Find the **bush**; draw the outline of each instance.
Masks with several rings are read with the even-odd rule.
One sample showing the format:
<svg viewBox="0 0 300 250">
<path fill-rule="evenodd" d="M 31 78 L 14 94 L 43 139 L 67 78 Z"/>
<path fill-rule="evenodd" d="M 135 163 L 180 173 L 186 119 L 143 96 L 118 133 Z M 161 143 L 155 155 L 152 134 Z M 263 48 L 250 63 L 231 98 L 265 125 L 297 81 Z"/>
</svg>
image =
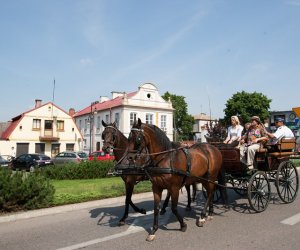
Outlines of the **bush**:
<svg viewBox="0 0 300 250">
<path fill-rule="evenodd" d="M 40 208 L 49 206 L 53 199 L 55 191 L 53 185 L 50 184 L 48 179 L 38 173 L 30 174 L 23 172 L 18 171 L 13 173 L 11 170 L 5 169 L 0 169 L 0 211 L 5 212 L 15 211 L 20 210 L 26 210 Z"/>
<path fill-rule="evenodd" d="M 69 163 L 65 165 L 57 165 L 48 167 L 41 170 L 43 175 L 48 178 L 53 179 L 61 180 L 66 179 L 72 180 L 73 179 L 87 179 L 102 178 L 107 177 L 107 174 L 110 169 L 114 167 L 114 162 L 110 161 L 100 161 L 95 160 L 91 161 L 87 161 L 81 162 L 78 164 L 73 163 Z"/>
</svg>

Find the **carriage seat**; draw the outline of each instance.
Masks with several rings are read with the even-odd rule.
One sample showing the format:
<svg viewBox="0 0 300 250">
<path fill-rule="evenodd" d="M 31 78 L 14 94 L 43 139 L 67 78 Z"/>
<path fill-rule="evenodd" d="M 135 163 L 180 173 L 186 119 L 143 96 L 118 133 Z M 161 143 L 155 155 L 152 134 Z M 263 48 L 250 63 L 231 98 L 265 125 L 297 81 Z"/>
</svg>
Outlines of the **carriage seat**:
<svg viewBox="0 0 300 250">
<path fill-rule="evenodd" d="M 289 156 L 294 154 L 294 150 L 296 146 L 296 138 L 283 138 L 276 144 L 271 146 L 276 146 L 277 148 L 278 149 L 274 152 L 269 153 L 270 156 L 278 157 L 283 156 Z"/>
</svg>

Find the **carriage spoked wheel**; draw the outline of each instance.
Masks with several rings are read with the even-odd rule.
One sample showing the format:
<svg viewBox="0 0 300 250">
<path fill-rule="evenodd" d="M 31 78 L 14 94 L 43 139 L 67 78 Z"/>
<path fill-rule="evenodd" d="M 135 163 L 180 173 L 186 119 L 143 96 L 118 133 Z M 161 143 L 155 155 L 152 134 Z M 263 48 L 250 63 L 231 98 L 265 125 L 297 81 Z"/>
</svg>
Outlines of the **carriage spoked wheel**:
<svg viewBox="0 0 300 250">
<path fill-rule="evenodd" d="M 269 181 L 266 176 L 264 172 L 256 171 L 251 177 L 249 181 L 248 190 L 248 199 L 250 206 L 253 210 L 257 212 L 261 212 L 265 210 L 267 207 L 269 203 L 271 195 L 271 190 Z"/>
<path fill-rule="evenodd" d="M 219 188 L 217 187 L 214 193 L 213 201 L 214 203 L 218 202 L 221 198 L 221 193 Z M 207 192 L 204 186 L 202 184 L 202 192 L 205 199 L 207 199 Z"/>
<path fill-rule="evenodd" d="M 284 161 L 279 164 L 279 165 L 276 176 L 276 181 L 275 183 L 278 195 L 281 200 L 285 203 L 290 203 L 294 201 L 297 195 L 299 186 L 299 181 L 297 169 L 291 161 Z"/>
</svg>

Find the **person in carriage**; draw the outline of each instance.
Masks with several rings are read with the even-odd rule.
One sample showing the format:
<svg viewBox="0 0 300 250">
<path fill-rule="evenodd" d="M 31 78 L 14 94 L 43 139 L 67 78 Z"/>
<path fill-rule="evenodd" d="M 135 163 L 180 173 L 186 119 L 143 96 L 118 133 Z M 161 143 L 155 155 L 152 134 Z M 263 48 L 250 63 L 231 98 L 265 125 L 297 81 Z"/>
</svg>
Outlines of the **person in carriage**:
<svg viewBox="0 0 300 250">
<path fill-rule="evenodd" d="M 253 170 L 253 164 L 256 151 L 260 148 L 261 143 L 268 140 L 266 136 L 265 129 L 262 127 L 260 119 L 258 116 L 253 116 L 251 119 L 251 126 L 242 138 L 241 140 L 240 153 L 240 162 L 247 166 L 248 170 Z"/>
<path fill-rule="evenodd" d="M 277 128 L 277 129 L 274 134 L 267 131 L 266 130 L 266 134 L 270 139 L 268 144 L 272 146 L 268 146 L 268 148 L 269 152 L 278 151 L 277 143 L 283 138 L 293 138 L 295 137 L 294 134 L 291 129 L 284 125 L 284 119 L 280 117 L 279 117 L 275 119 L 275 125 Z"/>
<path fill-rule="evenodd" d="M 271 143 L 274 144 L 278 143 L 282 138 L 294 138 L 294 134 L 291 129 L 284 125 L 284 119 L 279 117 L 275 119 L 275 125 L 277 128 L 277 129 L 275 133 L 271 133 L 267 131 L 266 130 L 266 134 L 271 138 Z"/>
<path fill-rule="evenodd" d="M 240 141 L 242 132 L 244 128 L 240 124 L 239 118 L 236 116 L 231 116 L 231 126 L 228 127 L 227 136 L 225 140 L 222 142 L 225 144 L 220 146 L 225 147 L 233 148 L 238 146 Z"/>
</svg>

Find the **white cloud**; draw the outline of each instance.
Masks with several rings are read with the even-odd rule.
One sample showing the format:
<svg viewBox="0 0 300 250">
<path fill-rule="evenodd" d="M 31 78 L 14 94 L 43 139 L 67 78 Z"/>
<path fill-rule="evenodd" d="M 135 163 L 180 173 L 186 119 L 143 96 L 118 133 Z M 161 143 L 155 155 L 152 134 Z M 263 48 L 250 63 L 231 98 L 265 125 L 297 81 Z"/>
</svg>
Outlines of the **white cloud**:
<svg viewBox="0 0 300 250">
<path fill-rule="evenodd" d="M 84 66 L 85 66 L 89 65 L 93 63 L 93 60 L 89 58 L 83 58 L 81 59 L 80 60 L 80 64 Z"/>
</svg>

